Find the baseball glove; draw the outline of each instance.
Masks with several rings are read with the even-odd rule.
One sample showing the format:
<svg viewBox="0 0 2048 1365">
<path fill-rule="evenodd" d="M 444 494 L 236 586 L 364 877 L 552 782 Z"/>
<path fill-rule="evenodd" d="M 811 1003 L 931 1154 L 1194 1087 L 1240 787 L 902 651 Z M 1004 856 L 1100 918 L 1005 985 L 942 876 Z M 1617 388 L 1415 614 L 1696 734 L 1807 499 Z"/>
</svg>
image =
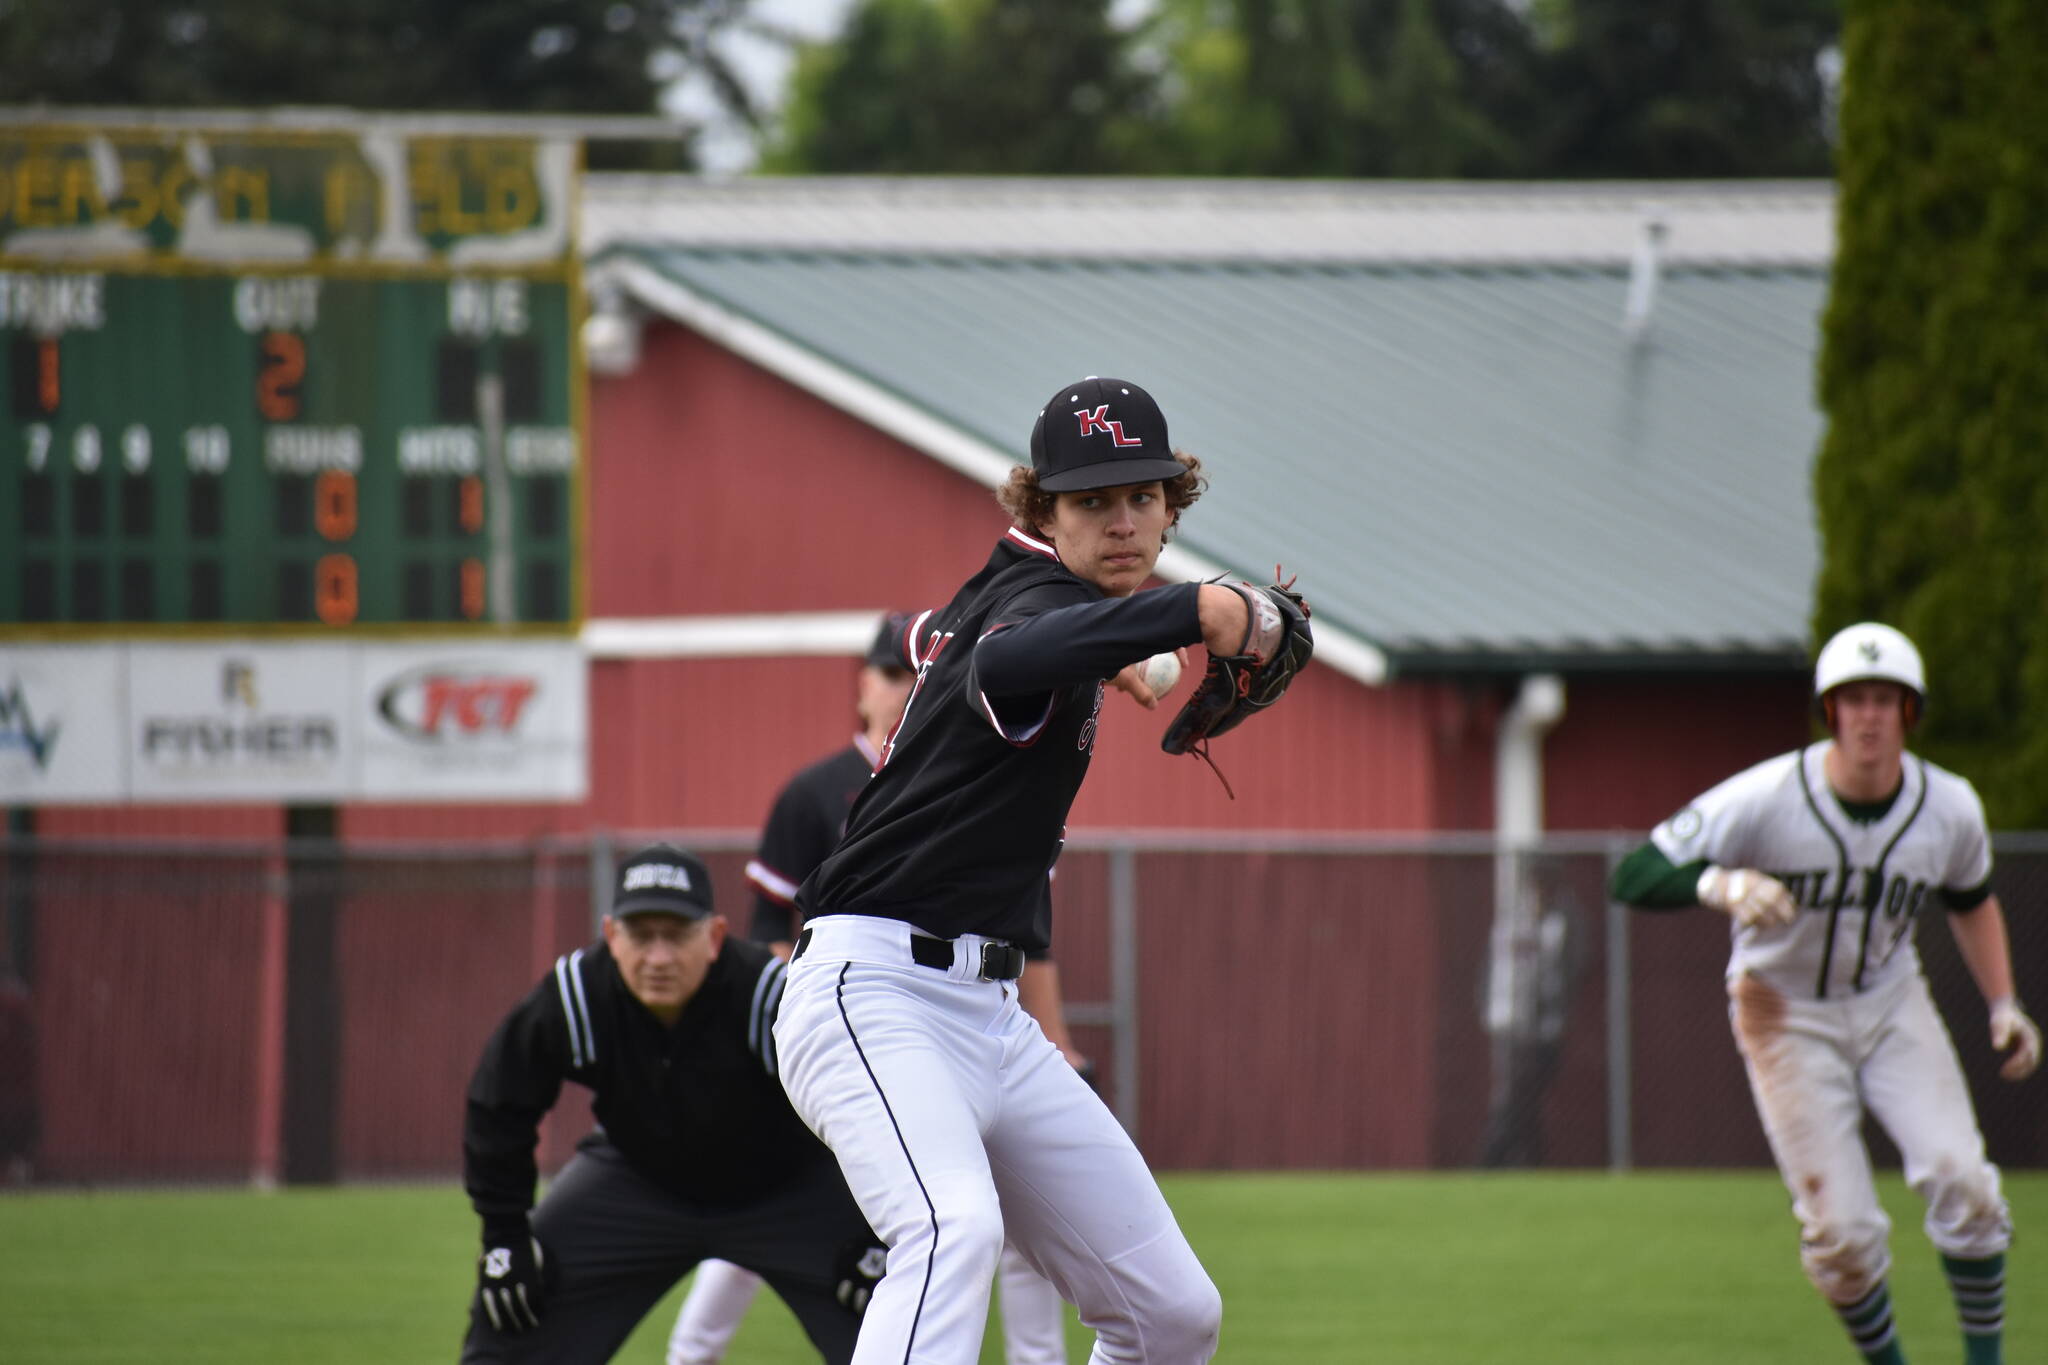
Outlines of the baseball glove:
<svg viewBox="0 0 2048 1365">
<path fill-rule="evenodd" d="M 1232 584 L 1245 598 L 1251 615 L 1246 640 L 1238 655 L 1210 656 L 1205 672 L 1164 733 L 1160 746 L 1169 754 L 1201 753 L 1210 739 L 1227 732 L 1279 700 L 1313 654 L 1308 605 L 1301 594 L 1292 590 L 1293 578 L 1269 585 Z"/>
</svg>

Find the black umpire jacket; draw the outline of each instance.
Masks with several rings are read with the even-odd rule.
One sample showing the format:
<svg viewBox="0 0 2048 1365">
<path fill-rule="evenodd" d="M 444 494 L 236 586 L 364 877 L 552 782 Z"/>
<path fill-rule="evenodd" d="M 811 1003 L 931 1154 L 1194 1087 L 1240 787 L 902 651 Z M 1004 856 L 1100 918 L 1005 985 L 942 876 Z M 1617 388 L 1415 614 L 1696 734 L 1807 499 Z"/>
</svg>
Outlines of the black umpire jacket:
<svg viewBox="0 0 2048 1365">
<path fill-rule="evenodd" d="M 611 1144 L 641 1173 L 682 1200 L 706 1210 L 734 1209 L 764 1197 L 831 1155 L 793 1112 L 778 1079 L 771 1027 L 784 983 L 785 965 L 762 946 L 729 936 L 703 984 L 672 1027 L 666 1027 L 631 994 L 603 941 L 563 957 L 493 1032 L 469 1085 L 464 1133 L 465 1188 L 485 1223 L 523 1217 L 533 1205 L 539 1125 L 567 1079 L 591 1090 L 593 1111 Z"/>
</svg>

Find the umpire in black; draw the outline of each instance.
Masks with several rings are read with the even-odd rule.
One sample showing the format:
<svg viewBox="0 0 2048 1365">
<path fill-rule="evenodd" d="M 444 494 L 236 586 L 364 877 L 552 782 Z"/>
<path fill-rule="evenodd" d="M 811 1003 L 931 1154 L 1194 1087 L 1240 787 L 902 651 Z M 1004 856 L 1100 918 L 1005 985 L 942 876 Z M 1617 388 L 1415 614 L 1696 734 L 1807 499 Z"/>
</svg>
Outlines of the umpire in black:
<svg viewBox="0 0 2048 1365">
<path fill-rule="evenodd" d="M 657 843 L 624 861 L 602 941 L 563 957 L 495 1030 L 469 1084 L 464 1135 L 465 1186 L 483 1227 L 483 1250 L 462 1361 L 557 1365 L 608 1360 L 657 1301 L 700 1260 L 714 1256 L 754 1270 L 782 1295 L 827 1363 L 850 1361 L 863 1308 L 884 1257 L 828 1152 L 793 1113 L 779 1082 L 771 1027 L 784 985 L 784 965 L 766 947 L 728 936 L 704 863 L 684 850 Z M 538 1130 L 566 1079 L 589 1088 L 600 1127 L 584 1139 L 537 1208 L 533 1207 Z"/>
</svg>

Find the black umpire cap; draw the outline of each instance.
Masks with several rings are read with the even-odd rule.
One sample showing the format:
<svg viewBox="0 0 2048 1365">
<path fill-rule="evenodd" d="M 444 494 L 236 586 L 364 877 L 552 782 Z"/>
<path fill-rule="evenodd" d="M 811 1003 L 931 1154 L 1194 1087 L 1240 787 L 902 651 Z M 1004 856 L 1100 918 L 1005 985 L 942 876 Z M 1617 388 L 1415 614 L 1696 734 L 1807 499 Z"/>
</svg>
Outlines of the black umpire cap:
<svg viewBox="0 0 2048 1365">
<path fill-rule="evenodd" d="M 663 913 L 694 920 L 714 913 L 712 880 L 705 864 L 693 854 L 662 842 L 638 851 L 620 865 L 611 914 L 618 916 L 646 913 Z"/>
<path fill-rule="evenodd" d="M 1141 387 L 1124 380 L 1091 376 L 1058 390 L 1039 413 L 1031 438 L 1031 457 L 1039 488 L 1051 493 L 1169 480 L 1187 471 L 1172 455 L 1166 421 L 1156 402 Z"/>
<path fill-rule="evenodd" d="M 893 612 L 882 617 L 865 657 L 865 663 L 871 667 L 915 671 L 908 655 L 908 629 L 914 617 L 911 613 Z"/>
</svg>

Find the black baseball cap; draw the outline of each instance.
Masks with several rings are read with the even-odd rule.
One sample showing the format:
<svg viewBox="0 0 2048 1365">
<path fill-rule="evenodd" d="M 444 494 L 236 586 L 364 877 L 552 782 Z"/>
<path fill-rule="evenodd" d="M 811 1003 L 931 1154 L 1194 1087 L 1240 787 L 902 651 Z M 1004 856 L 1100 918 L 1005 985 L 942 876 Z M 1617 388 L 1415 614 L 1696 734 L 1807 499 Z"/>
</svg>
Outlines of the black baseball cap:
<svg viewBox="0 0 2048 1365">
<path fill-rule="evenodd" d="M 1039 488 L 1049 492 L 1073 491 L 1168 480 L 1186 472 L 1186 467 L 1173 457 L 1165 417 L 1148 392 L 1126 380 L 1091 376 L 1058 390 L 1037 416 L 1029 449 Z"/>
<path fill-rule="evenodd" d="M 915 671 L 907 655 L 907 630 L 913 618 L 911 613 L 892 612 L 883 617 L 865 656 L 865 664 L 873 667 Z"/>
<path fill-rule="evenodd" d="M 650 846 L 633 854 L 620 865 L 611 914 L 621 916 L 642 913 L 664 913 L 693 920 L 713 913 L 713 888 L 708 868 L 698 857 L 672 845 L 663 843 Z"/>
</svg>

